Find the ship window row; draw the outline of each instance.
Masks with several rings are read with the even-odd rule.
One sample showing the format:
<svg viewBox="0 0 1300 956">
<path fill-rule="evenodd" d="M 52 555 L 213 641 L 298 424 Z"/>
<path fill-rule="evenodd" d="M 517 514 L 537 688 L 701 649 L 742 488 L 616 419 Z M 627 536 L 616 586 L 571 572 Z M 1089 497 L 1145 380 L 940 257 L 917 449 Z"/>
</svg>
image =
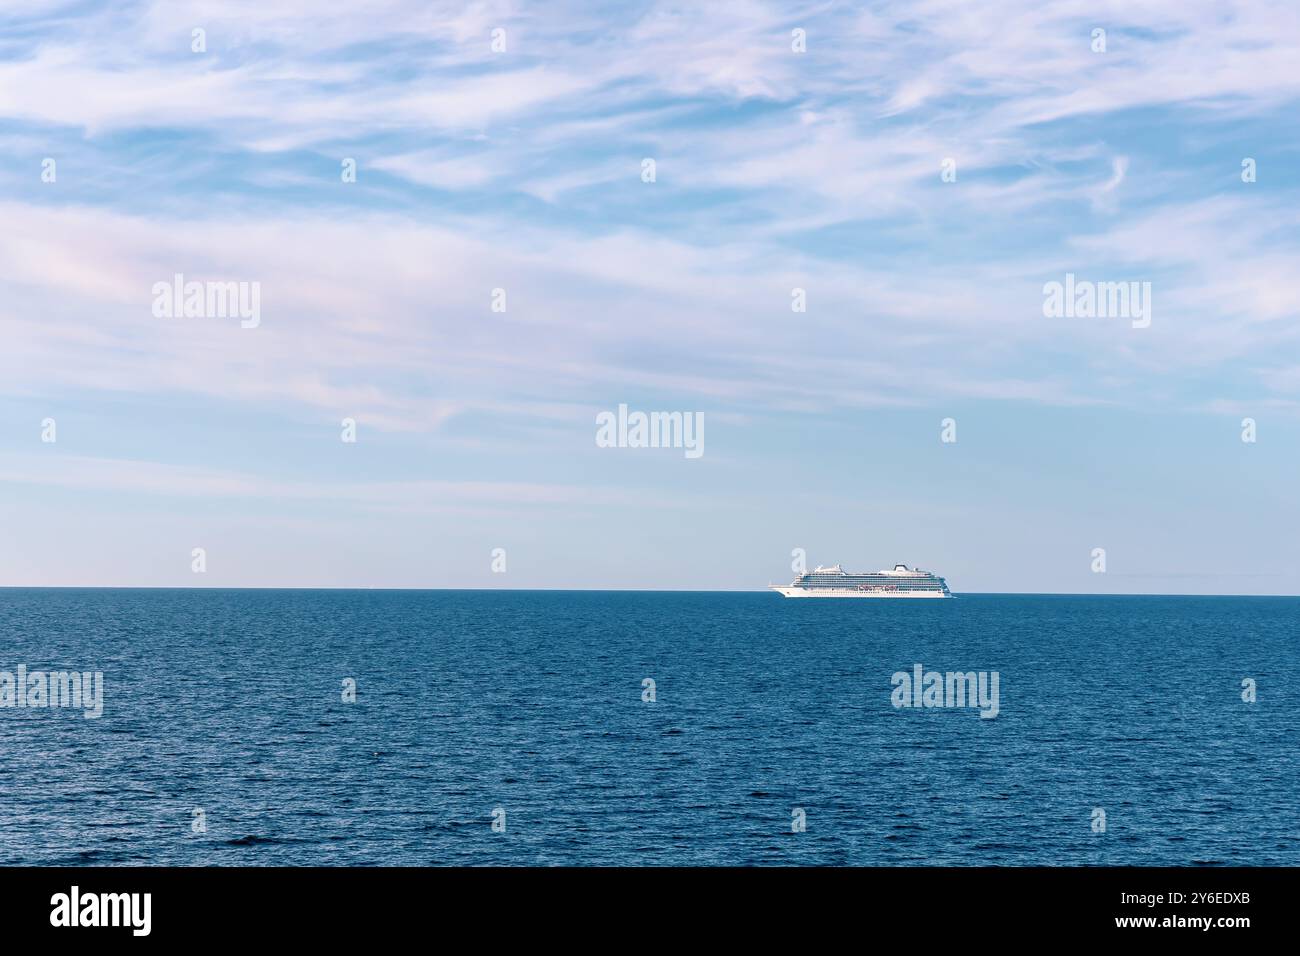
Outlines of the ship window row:
<svg viewBox="0 0 1300 956">
<path fill-rule="evenodd" d="M 884 583 L 905 583 L 910 585 L 937 584 L 937 579 L 929 578 L 903 578 L 887 576 L 876 577 L 866 576 L 840 576 L 806 575 L 803 580 L 818 582 L 831 583 L 846 583 L 861 582 Z"/>
<path fill-rule="evenodd" d="M 919 589 L 941 589 L 943 585 L 936 582 L 921 582 L 898 584 L 891 582 L 810 582 L 810 583 L 828 587 L 848 587 L 861 586 L 886 587 L 903 587 L 914 590 Z"/>
</svg>

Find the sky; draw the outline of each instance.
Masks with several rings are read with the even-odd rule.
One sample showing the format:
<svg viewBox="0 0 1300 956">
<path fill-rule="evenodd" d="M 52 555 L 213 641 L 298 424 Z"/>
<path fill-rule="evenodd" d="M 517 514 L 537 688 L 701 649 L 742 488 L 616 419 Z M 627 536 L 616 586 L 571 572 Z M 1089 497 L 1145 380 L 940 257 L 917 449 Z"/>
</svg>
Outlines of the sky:
<svg viewBox="0 0 1300 956">
<path fill-rule="evenodd" d="M 1206 2 L 556 3 L 76 2 L 8 0 L 0 19 L 0 586 L 754 589 L 791 580 L 796 559 L 866 571 L 903 562 L 943 574 L 955 592 L 1300 594 L 1300 121 L 1300 8 L 1292 2 Z M 597 416 L 619 408 L 701 417 L 704 452 L 597 444 Z M 1066 280 L 1148 290 L 1145 315 L 1048 314 L 1046 288 Z M 257 290 L 258 314 L 166 314 L 157 299 L 175 278 Z"/>
</svg>

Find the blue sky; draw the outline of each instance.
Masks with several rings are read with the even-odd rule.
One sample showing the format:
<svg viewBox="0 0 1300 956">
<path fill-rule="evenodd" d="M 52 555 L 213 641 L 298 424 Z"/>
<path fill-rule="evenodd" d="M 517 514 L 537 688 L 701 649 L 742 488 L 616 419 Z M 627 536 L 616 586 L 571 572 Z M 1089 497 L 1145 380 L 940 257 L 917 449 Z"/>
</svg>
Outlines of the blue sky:
<svg viewBox="0 0 1300 956">
<path fill-rule="evenodd" d="M 791 551 L 861 570 L 907 561 L 945 574 L 954 590 L 1300 594 L 1300 415 L 1300 123 L 1300 11 L 1292 3 L 1192 3 L 552 4 L 63 3 L 16 0 L 0 12 L 0 585 L 752 588 L 791 578 Z M 704 414 L 705 455 L 690 461 L 677 449 L 597 448 L 594 417 L 617 406 Z M 1116 318 L 1044 317 L 1044 285 L 1070 274 L 1096 282 L 1151 282 L 1151 327 Z M 152 286 L 180 272 L 190 280 L 259 283 L 262 321 L 154 316 Z M 341 442 L 341 419 L 356 419 L 358 441 Z M 942 419 L 957 420 L 957 442 L 940 442 Z M 191 572 L 192 548 L 206 549 L 207 572 Z M 793 288 L 806 289 L 807 312 L 791 312 Z M 492 549 L 506 549 L 506 573 L 491 572 Z M 1091 572 L 1096 547 L 1107 549 L 1107 573 Z M 1256 420 L 1257 442 L 1240 440 L 1245 417 Z"/>
</svg>

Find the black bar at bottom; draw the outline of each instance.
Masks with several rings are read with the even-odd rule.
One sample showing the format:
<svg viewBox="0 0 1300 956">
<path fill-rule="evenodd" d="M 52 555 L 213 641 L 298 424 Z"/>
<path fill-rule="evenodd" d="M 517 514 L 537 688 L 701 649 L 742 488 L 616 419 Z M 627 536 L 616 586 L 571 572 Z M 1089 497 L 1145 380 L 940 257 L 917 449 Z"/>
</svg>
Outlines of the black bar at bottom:
<svg viewBox="0 0 1300 956">
<path fill-rule="evenodd" d="M 610 941 L 609 931 L 637 933 L 688 919 L 744 938 L 763 938 L 774 921 L 815 916 L 818 934 L 838 930 L 869 938 L 975 929 L 984 942 L 1050 935 L 1184 940 L 1193 935 L 1227 945 L 1261 931 L 1272 935 L 1284 930 L 1293 917 L 1297 870 L 1276 868 L 987 868 L 699 869 L 127 868 L 121 867 L 0 869 L 0 921 L 7 944 L 34 937 L 52 941 L 75 934 L 77 942 L 104 940 L 220 943 L 268 940 L 339 942 L 341 932 L 364 930 L 368 942 L 401 941 L 420 931 L 474 928 L 494 938 L 504 930 Z"/>
</svg>

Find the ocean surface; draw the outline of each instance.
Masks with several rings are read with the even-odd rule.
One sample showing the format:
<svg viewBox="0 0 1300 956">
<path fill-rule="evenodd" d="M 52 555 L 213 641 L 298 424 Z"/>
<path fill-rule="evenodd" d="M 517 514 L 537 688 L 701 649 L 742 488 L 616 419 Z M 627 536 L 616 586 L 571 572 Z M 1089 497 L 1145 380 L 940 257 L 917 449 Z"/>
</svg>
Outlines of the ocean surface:
<svg viewBox="0 0 1300 956">
<path fill-rule="evenodd" d="M 968 865 L 1300 865 L 1300 598 L 964 595 L 953 601 L 788 600 L 771 593 L 0 589 L 0 671 L 101 671 L 104 681 L 103 716 L 92 720 L 72 708 L 0 708 L 0 864 L 438 865 L 939 864 Z M 919 663 L 927 670 L 999 673 L 999 713 L 989 720 L 972 707 L 894 708 L 892 676 Z M 1244 677 L 1256 681 L 1256 703 L 1242 701 Z M 343 701 L 347 679 L 355 681 L 356 702 Z M 807 830 L 791 832 L 800 809 Z"/>
</svg>

